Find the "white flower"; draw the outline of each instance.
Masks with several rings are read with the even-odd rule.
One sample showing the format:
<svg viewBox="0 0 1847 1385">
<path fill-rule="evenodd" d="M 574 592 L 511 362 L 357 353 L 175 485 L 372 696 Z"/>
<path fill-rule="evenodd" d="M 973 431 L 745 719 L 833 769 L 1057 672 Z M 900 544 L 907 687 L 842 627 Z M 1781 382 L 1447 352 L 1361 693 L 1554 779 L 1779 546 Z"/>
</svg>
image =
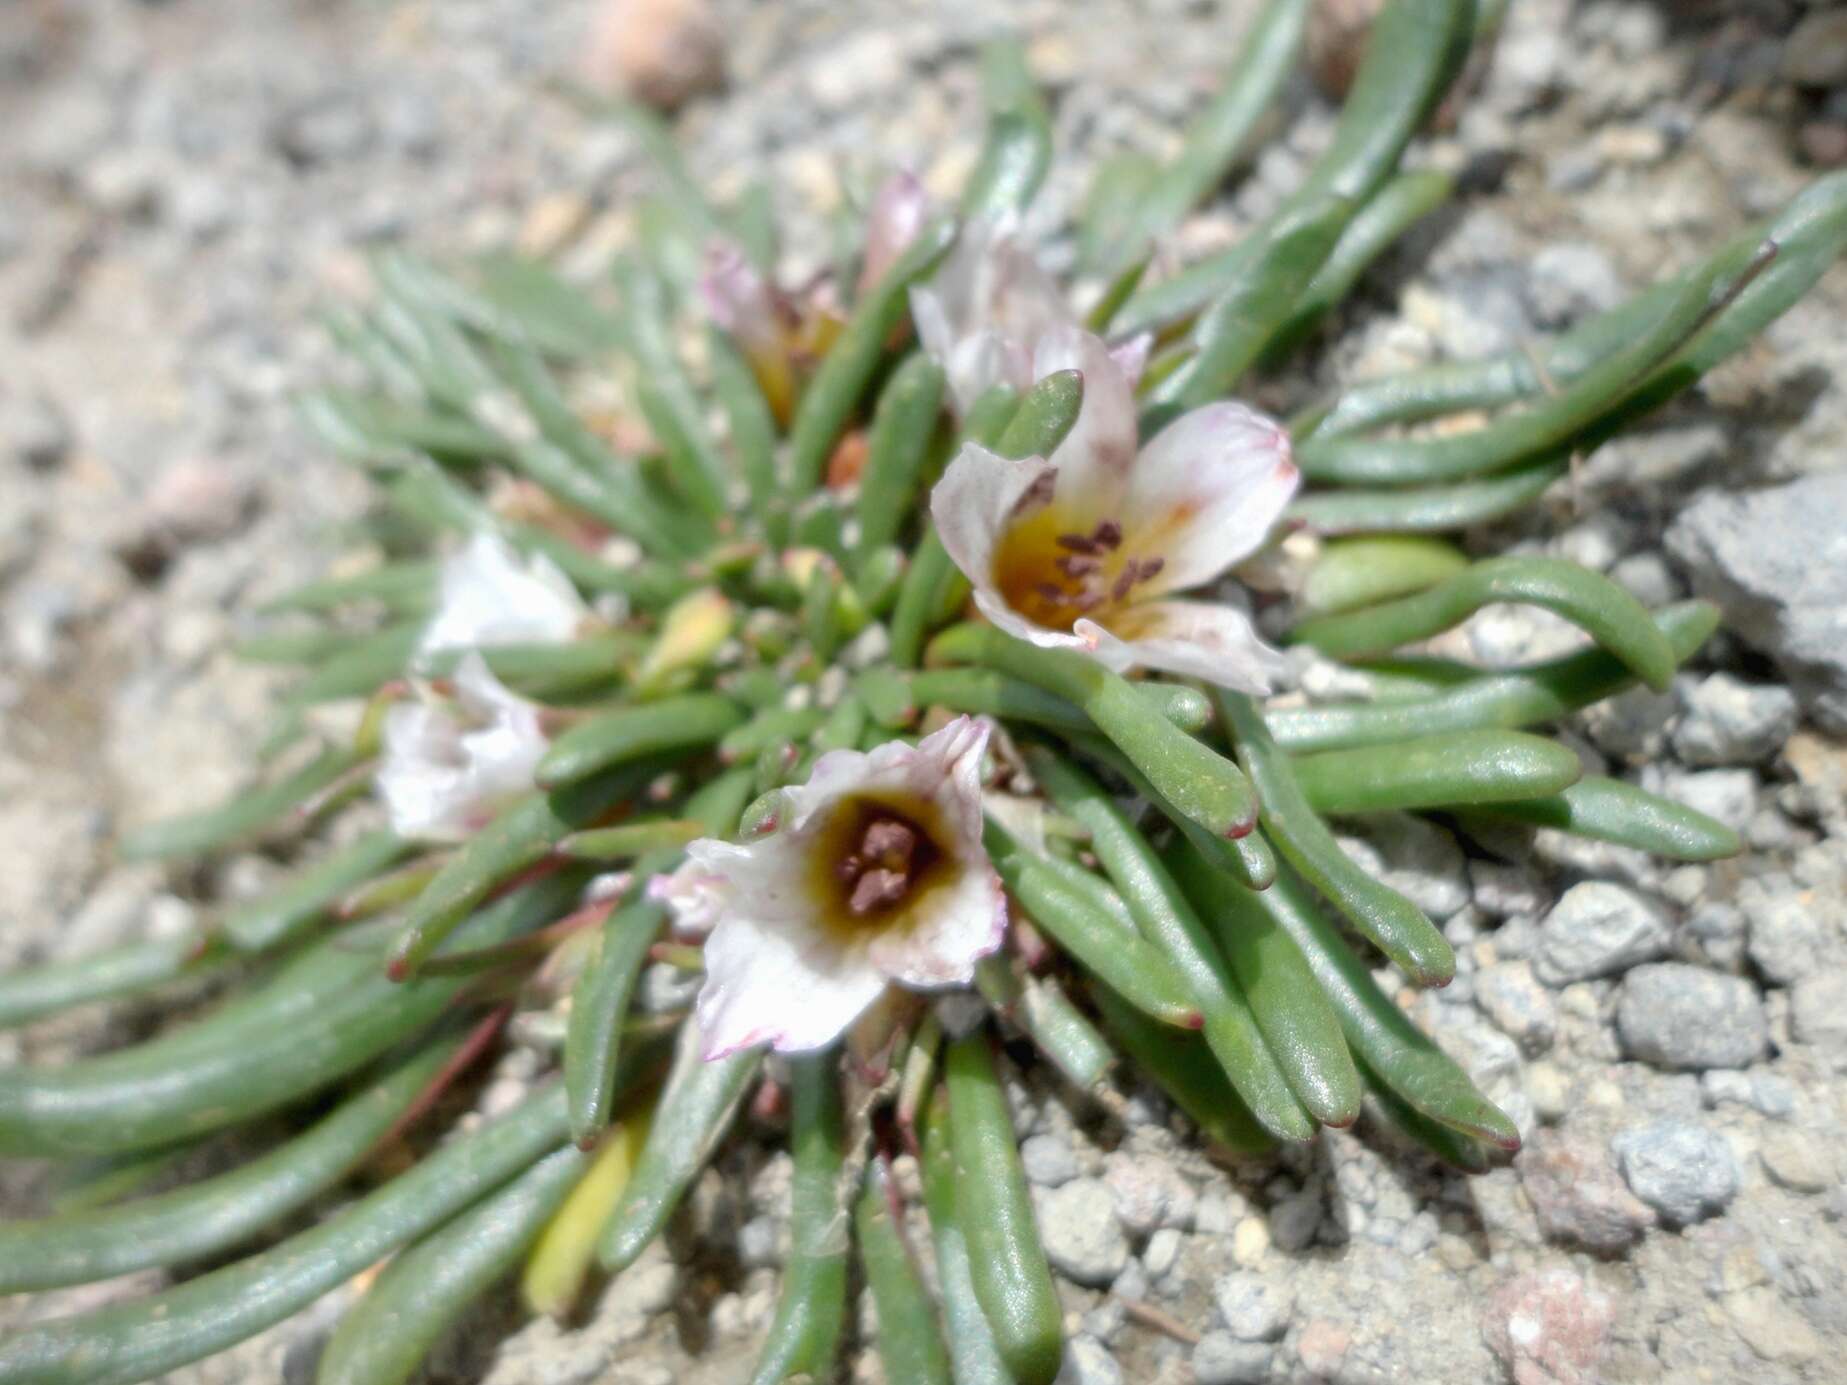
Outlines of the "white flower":
<svg viewBox="0 0 1847 1385">
<path fill-rule="evenodd" d="M 931 495 L 931 513 L 947 552 L 973 584 L 977 607 L 996 627 L 1039 646 L 1078 649 L 1118 672 L 1139 665 L 1262 693 L 1286 666 L 1280 654 L 1260 641 L 1245 614 L 1224 604 L 1171 599 L 1171 594 L 1211 582 L 1262 545 L 1299 481 L 1286 435 L 1277 423 L 1235 402 L 1209 405 L 1180 416 L 1138 451 L 1131 382 L 1100 340 L 1073 329 L 1048 335 L 1035 355 L 1035 376 L 1073 368 L 1082 371 L 1086 391 L 1077 423 L 1049 459 L 1006 460 L 975 444 L 965 445 Z"/>
<path fill-rule="evenodd" d="M 523 643 L 564 643 L 573 640 L 590 611 L 567 576 L 543 554 L 524 559 L 499 536 L 480 531 L 463 547 L 445 560 L 441 569 L 438 609 L 421 637 L 419 653 Z"/>
<path fill-rule="evenodd" d="M 1077 319 L 1057 285 L 1020 242 L 1011 220 L 993 221 L 977 219 L 964 226 L 956 244 L 929 282 L 910 289 L 912 315 L 924 350 L 945 369 L 958 414 L 964 414 L 987 389 L 1002 383 L 1022 392 L 1047 372 L 1035 370 L 1035 358 L 1046 338 L 1077 326 Z M 1144 333 L 1116 348 L 1115 360 L 1132 385 L 1138 380 L 1153 339 Z"/>
<path fill-rule="evenodd" d="M 831 1044 L 892 985 L 920 991 L 970 984 L 976 961 L 1001 946 L 1006 922 L 1005 896 L 983 850 L 979 768 L 989 734 L 988 724 L 962 717 L 912 747 L 894 741 L 869 753 L 834 751 L 820 757 L 807 784 L 787 790 L 778 831 L 743 845 L 705 838 L 691 844 L 681 869 L 652 883 L 651 894 L 669 903 L 683 924 L 712 930 L 705 945 L 706 978 L 696 1006 L 708 1060 L 767 1042 L 780 1051 L 808 1051 Z"/>
<path fill-rule="evenodd" d="M 384 718 L 382 764 L 375 781 L 394 832 L 408 840 L 463 842 L 511 799 L 532 787 L 534 769 L 548 747 L 539 707 L 511 693 L 494 677 L 478 654 L 469 654 L 458 665 L 453 680 L 453 696 L 443 697 L 419 683 L 416 700 L 391 706 Z"/>
</svg>

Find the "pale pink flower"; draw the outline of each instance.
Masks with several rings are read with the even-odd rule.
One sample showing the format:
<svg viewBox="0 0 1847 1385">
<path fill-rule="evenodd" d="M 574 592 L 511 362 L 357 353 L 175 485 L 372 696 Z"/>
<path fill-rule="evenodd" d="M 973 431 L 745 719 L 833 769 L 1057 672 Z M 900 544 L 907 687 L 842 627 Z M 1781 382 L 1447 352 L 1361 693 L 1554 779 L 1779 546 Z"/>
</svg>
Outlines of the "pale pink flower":
<svg viewBox="0 0 1847 1385">
<path fill-rule="evenodd" d="M 881 185 L 868 210 L 865 238 L 856 296 L 862 296 L 879 281 L 916 238 L 932 211 L 931 199 L 919 180 L 909 172 L 901 171 L 892 175 Z"/>
<path fill-rule="evenodd" d="M 718 238 L 708 245 L 699 285 L 700 297 L 710 321 L 735 340 L 748 357 L 784 351 L 796 314 L 773 284 L 752 264 L 740 245 Z"/>
<path fill-rule="evenodd" d="M 931 512 L 945 548 L 973 585 L 977 607 L 997 628 L 1042 647 L 1077 649 L 1118 671 L 1141 665 L 1261 693 L 1284 667 L 1281 654 L 1261 642 L 1244 613 L 1221 603 L 1175 599 L 1172 594 L 1210 583 L 1264 543 L 1299 481 L 1286 435 L 1277 423 L 1235 402 L 1212 404 L 1178 417 L 1139 450 L 1131 383 L 1104 343 L 1073 328 L 1042 339 L 1032 367 L 1036 379 L 1062 369 L 1080 369 L 1086 390 L 1078 421 L 1050 458 L 1005 459 L 975 444 L 965 444 L 931 495 Z"/>
<path fill-rule="evenodd" d="M 777 831 L 744 844 L 704 838 L 689 845 L 686 863 L 671 876 L 657 878 L 649 890 L 695 931 L 707 927 L 706 978 L 696 1006 L 708 1060 L 766 1043 L 784 1052 L 815 1050 L 835 1042 L 890 986 L 927 991 L 969 985 L 977 960 L 1001 946 L 1007 918 L 1004 893 L 982 847 L 980 764 L 990 732 L 987 724 L 962 717 L 912 747 L 893 741 L 869 753 L 841 750 L 821 756 L 806 784 L 787 790 Z"/>
<path fill-rule="evenodd" d="M 447 695 L 418 683 L 415 699 L 390 706 L 383 721 L 381 766 L 374 781 L 394 832 L 408 840 L 441 842 L 465 842 L 513 798 L 532 789 L 534 768 L 549 746 L 538 706 L 510 692 L 494 676 L 478 654 L 469 654 L 458 664 Z"/>
<path fill-rule="evenodd" d="M 983 393 L 997 384 L 1023 391 L 1039 378 L 1033 365 L 1043 339 L 1076 327 L 1077 319 L 1062 292 L 1018 238 L 1012 221 L 976 219 L 964 226 L 954 248 L 928 282 L 910 289 L 911 311 L 922 346 L 945 370 L 957 413 L 964 414 Z M 1153 338 L 1143 333 L 1115 348 L 1115 359 L 1132 387 L 1144 367 Z"/>
</svg>

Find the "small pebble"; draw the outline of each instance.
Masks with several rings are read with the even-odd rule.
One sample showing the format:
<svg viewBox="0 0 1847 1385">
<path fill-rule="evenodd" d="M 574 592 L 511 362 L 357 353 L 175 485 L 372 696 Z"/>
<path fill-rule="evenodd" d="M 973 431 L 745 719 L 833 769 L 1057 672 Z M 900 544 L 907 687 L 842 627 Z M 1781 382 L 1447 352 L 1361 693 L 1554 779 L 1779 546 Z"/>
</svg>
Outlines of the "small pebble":
<svg viewBox="0 0 1847 1385">
<path fill-rule="evenodd" d="M 1729 1146 L 1721 1136 L 1704 1126 L 1676 1120 L 1663 1120 L 1622 1132 L 1610 1142 L 1629 1187 L 1671 1225 L 1686 1226 L 1720 1213 L 1738 1193 L 1738 1171 Z"/>
</svg>

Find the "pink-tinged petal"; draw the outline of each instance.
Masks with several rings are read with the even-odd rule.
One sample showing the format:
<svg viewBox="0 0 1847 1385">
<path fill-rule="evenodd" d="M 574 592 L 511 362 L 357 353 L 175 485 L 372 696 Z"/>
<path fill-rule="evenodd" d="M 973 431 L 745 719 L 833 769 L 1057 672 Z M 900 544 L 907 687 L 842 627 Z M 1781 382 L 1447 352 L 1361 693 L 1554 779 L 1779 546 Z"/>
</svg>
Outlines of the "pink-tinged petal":
<svg viewBox="0 0 1847 1385">
<path fill-rule="evenodd" d="M 705 1060 L 712 1061 L 767 1042 L 779 1052 L 809 1051 L 831 1045 L 884 992 L 888 981 L 862 948 L 842 949 L 834 940 L 805 924 L 793 925 L 787 920 L 762 921 L 742 911 L 727 913 L 705 943 L 706 978 L 696 1001 L 696 1014 L 703 1033 Z"/>
<path fill-rule="evenodd" d="M 945 368 L 958 413 L 965 413 L 984 391 L 999 383 L 1024 391 L 1037 377 L 1033 372 L 1035 346 L 1044 335 L 1073 321 L 1070 309 L 1058 286 L 1014 235 L 1012 223 L 977 220 L 964 226 L 956 245 L 926 285 L 911 290 L 913 318 L 924 350 Z"/>
<path fill-rule="evenodd" d="M 1201 679 L 1244 692 L 1263 695 L 1288 669 L 1283 654 L 1262 641 L 1247 616 L 1231 607 L 1208 602 L 1165 600 L 1133 603 L 1107 614 L 1108 627 L 1088 619 L 1079 619 L 1074 628 L 1098 661 L 1119 672 L 1138 666 Z"/>
<path fill-rule="evenodd" d="M 710 320 L 751 354 L 778 352 L 782 345 L 782 325 L 774 289 L 750 261 L 740 246 L 720 238 L 708 245 L 698 287 L 702 303 Z"/>
<path fill-rule="evenodd" d="M 1035 381 L 1063 370 L 1077 370 L 1082 374 L 1084 393 L 1078 419 L 1048 460 L 1057 470 L 1057 503 L 1073 529 L 1087 532 L 1096 521 L 1111 518 L 1124 523 L 1121 506 L 1136 466 L 1137 426 L 1132 383 L 1103 340 L 1072 325 L 1046 332 L 1036 344 L 1031 372 Z"/>
<path fill-rule="evenodd" d="M 862 295 L 880 280 L 903 252 L 916 238 L 931 210 L 931 199 L 920 181 L 908 171 L 901 171 L 886 179 L 875 196 L 869 210 L 858 292 Z"/>
<path fill-rule="evenodd" d="M 375 785 L 394 831 L 409 840 L 461 842 L 480 829 L 507 801 L 531 788 L 533 772 L 548 747 L 537 706 L 512 694 L 496 680 L 478 655 L 470 655 L 457 667 L 454 698 L 441 698 L 421 689 L 417 701 L 397 703 L 387 711 L 382 730 L 383 751 Z"/>
<path fill-rule="evenodd" d="M 440 573 L 438 608 L 419 642 L 419 653 L 517 643 L 561 643 L 571 641 L 590 612 L 568 577 L 542 554 L 523 557 L 497 535 L 481 531 L 473 536 L 466 546 L 445 560 Z"/>
<path fill-rule="evenodd" d="M 671 913 L 674 930 L 682 936 L 691 939 L 703 937 L 716 925 L 732 895 L 725 877 L 696 861 L 689 859 L 684 861 L 670 874 L 653 876 L 646 886 L 647 897 L 667 906 Z"/>
<path fill-rule="evenodd" d="M 1260 548 L 1293 496 L 1299 480 L 1287 436 L 1278 423 L 1240 404 L 1228 402 L 1198 408 L 1174 420 L 1148 443 L 1137 460 L 1121 520 L 1129 552 L 1163 562 L 1160 571 L 1137 587 L 1139 597 L 1199 587 Z"/>
<path fill-rule="evenodd" d="M 872 937 L 867 949 L 871 962 L 891 981 L 913 989 L 933 989 L 972 983 L 977 960 L 997 952 L 1003 943 L 1008 919 L 1006 898 L 999 879 L 983 857 L 964 863 L 950 881 L 914 907 L 915 917 L 904 926 Z"/>
<path fill-rule="evenodd" d="M 823 1047 L 843 1033 L 889 983 L 926 988 L 970 982 L 976 959 L 1000 947 L 1006 920 L 1004 895 L 981 847 L 980 771 L 991 726 L 963 716 L 912 747 L 895 741 L 868 752 L 836 751 L 820 757 L 807 783 L 786 792 L 783 830 L 743 845 L 702 838 L 689 846 L 685 866 L 650 885 L 650 894 L 671 906 L 681 927 L 711 928 L 705 949 L 707 977 L 697 1005 L 710 1059 L 764 1042 L 786 1052 Z M 814 853 L 833 849 L 838 807 L 857 798 L 911 805 L 937 851 L 928 885 L 889 914 L 843 916 L 841 900 L 830 896 L 832 872 Z"/>
<path fill-rule="evenodd" d="M 1110 348 L 1110 355 L 1129 382 L 1132 388 L 1138 384 L 1144 372 L 1154 344 L 1154 333 L 1145 330 Z"/>
</svg>

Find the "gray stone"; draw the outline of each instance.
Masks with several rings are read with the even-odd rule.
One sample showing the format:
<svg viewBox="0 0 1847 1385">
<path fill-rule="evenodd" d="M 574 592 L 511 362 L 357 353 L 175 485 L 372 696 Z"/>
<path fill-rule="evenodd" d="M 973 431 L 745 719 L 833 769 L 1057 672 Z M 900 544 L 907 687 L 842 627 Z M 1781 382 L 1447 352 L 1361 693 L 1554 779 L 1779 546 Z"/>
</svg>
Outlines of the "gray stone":
<svg viewBox="0 0 1847 1385">
<path fill-rule="evenodd" d="M 1536 1133 L 1516 1158 L 1514 1165 L 1542 1231 L 1550 1239 L 1601 1253 L 1618 1251 L 1636 1242 L 1654 1221 L 1653 1212 L 1626 1187 L 1605 1144 L 1573 1132 L 1542 1130 Z"/>
<path fill-rule="evenodd" d="M 1609 575 L 1645 605 L 1654 608 L 1680 599 L 1685 593 L 1684 587 L 1663 555 L 1652 551 L 1626 556 L 1611 567 Z"/>
<path fill-rule="evenodd" d="M 1596 244 L 1579 241 L 1560 241 L 1545 245 L 1531 258 L 1525 296 L 1535 324 L 1548 330 L 1560 327 L 1579 318 L 1614 306 L 1624 295 L 1624 286 L 1607 252 Z"/>
<path fill-rule="evenodd" d="M 1847 470 L 1818 473 L 1775 488 L 1738 494 L 1710 491 L 1682 512 L 1666 533 L 1667 550 L 1689 571 L 1695 590 L 1720 602 L 1731 631 L 1778 662 L 1811 712 L 1829 730 L 1847 730 L 1847 527 L 1839 519 L 1847 510 Z"/>
<path fill-rule="evenodd" d="M 1617 1030 L 1629 1055 L 1663 1068 L 1697 1071 L 1712 1068 L 1744 1068 L 1762 1057 L 1768 1046 L 1767 1024 L 1760 997 L 1748 980 L 1681 963 L 1669 962 L 1638 966 L 1624 976 L 1616 1012 Z"/>
<path fill-rule="evenodd" d="M 1274 1349 L 1268 1344 L 1239 1341 L 1228 1332 L 1214 1331 L 1203 1335 L 1193 1350 L 1191 1358 L 1196 1385 L 1261 1385 L 1270 1380 Z"/>
<path fill-rule="evenodd" d="M 1773 984 L 1791 986 L 1818 967 L 1831 928 L 1837 928 L 1844 911 L 1835 890 L 1801 887 L 1786 874 L 1777 873 L 1741 882 L 1736 898 L 1747 928 L 1746 951 L 1753 965 Z"/>
<path fill-rule="evenodd" d="M 1767 1132 L 1760 1145 L 1759 1156 L 1768 1174 L 1780 1186 L 1795 1192 L 1809 1194 L 1823 1191 L 1835 1181 L 1835 1172 L 1825 1144 L 1802 1131 L 1788 1128 L 1773 1129 Z"/>
<path fill-rule="evenodd" d="M 1303 1250 L 1313 1243 L 1322 1220 L 1323 1208 L 1320 1197 L 1311 1192 L 1284 1198 L 1269 1210 L 1269 1229 L 1272 1242 L 1280 1249 L 1291 1252 Z"/>
<path fill-rule="evenodd" d="M 1535 872 L 1524 863 L 1509 863 L 1477 858 L 1468 863 L 1473 902 L 1481 912 L 1492 919 L 1537 914 L 1549 902 L 1550 894 Z M 1495 946 L 1505 955 L 1497 933 Z"/>
<path fill-rule="evenodd" d="M 1275 1341 L 1287 1330 L 1294 1307 L 1294 1294 L 1280 1282 L 1276 1275 L 1264 1272 L 1236 1271 L 1221 1278 L 1214 1287 L 1215 1302 L 1227 1328 L 1235 1338 L 1245 1341 Z"/>
<path fill-rule="evenodd" d="M 1172 1269 L 1177 1261 L 1183 1244 L 1183 1234 L 1175 1228 L 1160 1228 L 1150 1236 L 1142 1256 L 1142 1264 L 1147 1275 L 1152 1279 L 1160 1279 Z"/>
<path fill-rule="evenodd" d="M 1746 927 L 1744 913 L 1734 905 L 1721 900 L 1706 900 L 1689 909 L 1683 926 L 1686 935 L 1696 940 L 1705 959 L 1715 966 L 1728 969 L 1736 966 L 1744 956 Z"/>
<path fill-rule="evenodd" d="M 1671 695 L 1637 686 L 1586 708 L 1581 718 L 1584 731 L 1599 751 L 1615 760 L 1639 763 L 1658 757 L 1665 749 L 1676 713 L 1676 705 Z"/>
<path fill-rule="evenodd" d="M 64 413 L 48 395 L 37 392 L 21 392 L 14 388 L 0 387 L 0 458 L 11 457 L 31 470 L 46 471 L 56 466 L 68 455 L 72 442 L 70 426 Z"/>
<path fill-rule="evenodd" d="M 1528 1056 L 1540 1053 L 1551 1047 L 1557 1030 L 1557 1010 L 1552 995 L 1537 981 L 1529 964 L 1523 961 L 1510 961 L 1483 968 L 1475 977 L 1475 1002 L 1497 1027 L 1516 1042 Z"/>
<path fill-rule="evenodd" d="M 1341 847 L 1365 869 L 1408 898 L 1440 923 L 1468 904 L 1470 896 L 1464 857 L 1452 834 L 1420 818 L 1394 813 L 1368 818 L 1363 826 L 1363 835 L 1341 836 Z"/>
<path fill-rule="evenodd" d="M 1698 1124 L 1670 1119 L 1627 1130 L 1610 1141 L 1625 1179 L 1635 1195 L 1655 1209 L 1668 1224 L 1686 1226 L 1721 1213 L 1738 1192 L 1738 1171 L 1729 1145 L 1719 1133 Z"/>
<path fill-rule="evenodd" d="M 1830 1049 L 1838 1057 L 1847 1057 L 1847 972 L 1833 970 L 1810 975 L 1797 981 L 1791 991 L 1791 1033 L 1799 1041 Z"/>
<path fill-rule="evenodd" d="M 1790 35 L 1783 48 L 1783 72 L 1790 80 L 1799 84 L 1821 88 L 1836 88 L 1847 82 L 1847 13 L 1827 8 L 1818 8 L 1802 20 Z"/>
<path fill-rule="evenodd" d="M 1021 1145 L 1020 1155 L 1028 1181 L 1045 1187 L 1055 1187 L 1076 1177 L 1080 1171 L 1075 1153 L 1068 1138 L 1061 1134 L 1041 1134 L 1028 1137 Z"/>
<path fill-rule="evenodd" d="M 1103 1177 L 1114 1198 L 1116 1216 L 1131 1235 L 1144 1236 L 1162 1227 L 1183 1229 L 1192 1226 L 1198 1199 L 1193 1189 L 1165 1157 L 1148 1150 L 1119 1150 L 1106 1157 Z"/>
<path fill-rule="evenodd" d="M 1552 987 L 1614 974 L 1634 965 L 1666 956 L 1672 936 L 1672 924 L 1665 911 L 1656 902 L 1630 888 L 1601 881 L 1586 881 L 1573 886 L 1563 895 L 1541 924 L 1533 970 L 1539 979 Z"/>
<path fill-rule="evenodd" d="M 1130 1247 L 1114 1214 L 1113 1198 L 1108 1186 L 1097 1178 L 1076 1178 L 1036 1197 L 1039 1227 L 1048 1259 L 1056 1268 L 1077 1283 L 1100 1288 L 1109 1285 L 1130 1261 Z"/>
<path fill-rule="evenodd" d="M 376 126 L 362 99 L 352 92 L 332 92 L 311 99 L 284 113 L 274 128 L 272 139 L 279 152 L 298 166 L 311 167 L 353 158 L 367 151 L 376 136 Z"/>
<path fill-rule="evenodd" d="M 1674 752 L 1683 763 L 1698 766 L 1757 764 L 1772 759 L 1796 728 L 1798 712 L 1795 696 L 1786 688 L 1775 685 L 1752 685 L 1723 672 L 1695 682 L 1683 680 L 1675 685 L 1682 717 L 1673 734 Z"/>
<path fill-rule="evenodd" d="M 1054 1385 L 1122 1385 L 1124 1376 L 1121 1368 L 1105 1346 L 1093 1336 L 1079 1334 L 1067 1342 L 1063 1364 Z"/>
<path fill-rule="evenodd" d="M 1708 816 L 1738 832 L 1746 830 L 1757 810 L 1757 779 L 1752 770 L 1740 768 L 1727 768 L 1678 773 L 1650 765 L 1641 776 L 1643 787 Z"/>
</svg>

